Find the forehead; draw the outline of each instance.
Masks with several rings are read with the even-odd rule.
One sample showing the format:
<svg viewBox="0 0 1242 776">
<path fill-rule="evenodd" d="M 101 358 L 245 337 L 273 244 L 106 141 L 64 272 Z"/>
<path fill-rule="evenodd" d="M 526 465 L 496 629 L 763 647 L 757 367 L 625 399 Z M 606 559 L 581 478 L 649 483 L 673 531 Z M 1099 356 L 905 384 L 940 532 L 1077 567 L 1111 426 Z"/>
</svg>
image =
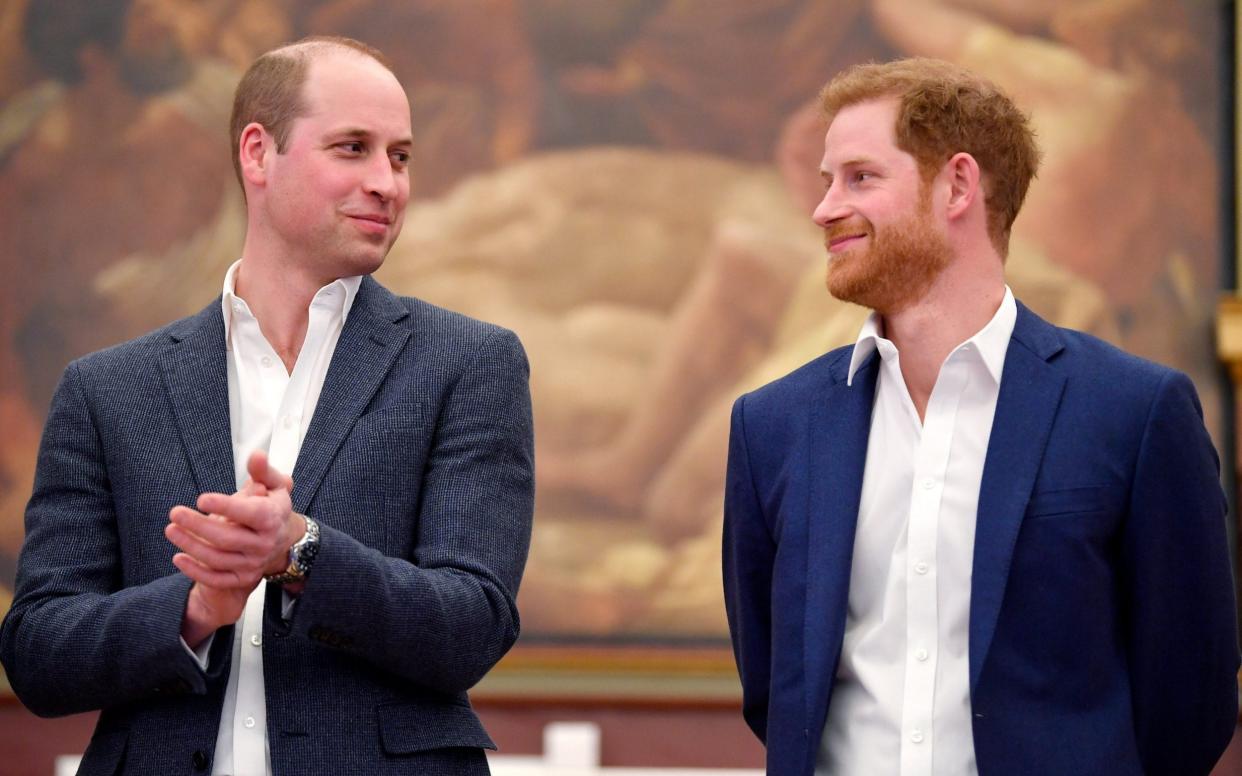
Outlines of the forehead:
<svg viewBox="0 0 1242 776">
<path fill-rule="evenodd" d="M 895 131 L 899 102 L 896 97 L 862 102 L 844 107 L 836 114 L 826 132 L 824 163 L 825 169 L 855 159 L 895 160 L 903 156 L 913 160 L 911 156 L 897 147 Z"/>
<path fill-rule="evenodd" d="M 315 55 L 309 63 L 303 90 L 304 116 L 298 121 L 320 131 L 328 131 L 337 126 L 349 126 L 393 139 L 406 139 L 411 133 L 409 103 L 404 91 L 394 75 L 379 63 L 369 57 L 351 52 L 331 52 Z"/>
</svg>

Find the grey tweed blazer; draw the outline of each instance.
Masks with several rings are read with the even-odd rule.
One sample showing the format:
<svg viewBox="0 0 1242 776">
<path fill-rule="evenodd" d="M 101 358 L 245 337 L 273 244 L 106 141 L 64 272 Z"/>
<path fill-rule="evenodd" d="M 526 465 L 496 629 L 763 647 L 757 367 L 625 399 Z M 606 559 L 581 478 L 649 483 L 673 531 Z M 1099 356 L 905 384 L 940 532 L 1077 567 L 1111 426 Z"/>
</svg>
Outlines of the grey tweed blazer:
<svg viewBox="0 0 1242 776">
<path fill-rule="evenodd" d="M 517 590 L 528 551 L 533 507 L 532 424 L 525 353 L 513 333 L 412 299 L 397 297 L 366 277 L 343 329 L 294 472 L 293 506 L 322 525 L 321 551 L 290 621 L 279 617 L 279 589 L 269 585 L 263 641 L 270 758 L 276 774 L 487 773 L 482 749 L 494 747 L 467 701 L 466 693 L 518 638 Z M 162 535 L 171 506 L 192 503 L 202 491 L 234 491 L 224 330 L 218 300 L 197 315 L 69 364 L 54 396 L 40 449 L 13 604 L 0 631 L 0 655 L 17 696 L 35 713 L 48 716 L 103 709 L 80 774 L 209 773 L 232 648 L 232 628 L 218 632 L 205 674 L 180 645 L 179 630 L 190 583 L 170 563 L 175 549 Z"/>
</svg>

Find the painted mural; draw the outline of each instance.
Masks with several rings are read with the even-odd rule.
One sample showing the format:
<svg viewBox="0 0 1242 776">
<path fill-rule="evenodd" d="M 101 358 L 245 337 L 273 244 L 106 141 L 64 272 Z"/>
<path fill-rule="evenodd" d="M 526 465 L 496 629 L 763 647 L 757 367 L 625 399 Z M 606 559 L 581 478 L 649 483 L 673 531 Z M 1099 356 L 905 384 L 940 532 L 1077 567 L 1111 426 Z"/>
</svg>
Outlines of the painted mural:
<svg viewBox="0 0 1242 776">
<path fill-rule="evenodd" d="M 1053 322 L 1086 330 L 1187 372 L 1197 381 L 1213 431 L 1224 428 L 1210 330 L 1222 263 L 1219 124 L 1222 107 L 1217 4 L 1138 0 L 607 0 L 9 0 L 0 7 L 0 507 L 0 611 L 10 599 L 42 420 L 58 376 L 71 359 L 196 311 L 218 295 L 226 267 L 239 256 L 245 213 L 229 159 L 226 125 L 233 87 L 249 60 L 274 45 L 309 34 L 347 34 L 383 49 L 410 94 L 416 138 L 413 198 L 403 234 L 378 276 L 389 288 L 514 328 L 529 350 L 537 433 L 538 504 L 532 553 L 521 592 L 524 642 L 721 643 L 726 633 L 720 588 L 719 535 L 729 405 L 736 396 L 854 338 L 865 312 L 826 295 L 822 238 L 808 217 L 821 188 L 817 169 L 824 131 L 813 104 L 817 90 L 850 63 L 909 55 L 935 56 L 965 64 L 1006 87 L 1032 116 L 1046 158 L 1015 229 L 1007 270 L 1015 295 Z"/>
</svg>

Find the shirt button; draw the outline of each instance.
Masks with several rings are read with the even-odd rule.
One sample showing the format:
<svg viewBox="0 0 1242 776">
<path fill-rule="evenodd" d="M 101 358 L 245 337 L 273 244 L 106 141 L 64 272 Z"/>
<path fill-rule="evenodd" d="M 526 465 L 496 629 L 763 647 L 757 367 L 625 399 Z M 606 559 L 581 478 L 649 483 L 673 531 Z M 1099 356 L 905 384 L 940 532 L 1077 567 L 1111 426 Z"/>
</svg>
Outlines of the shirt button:
<svg viewBox="0 0 1242 776">
<path fill-rule="evenodd" d="M 922 743 L 924 740 L 924 735 L 921 730 L 916 729 L 911 732 L 910 738 L 912 742 L 917 743 Z"/>
<path fill-rule="evenodd" d="M 929 565 L 925 562 L 920 561 L 914 565 L 914 569 L 918 574 L 922 575 L 927 573 L 929 569 Z"/>
<path fill-rule="evenodd" d="M 256 633 L 250 636 L 250 643 L 254 646 L 259 648 L 262 644 L 262 639 L 261 635 Z"/>
<path fill-rule="evenodd" d="M 929 656 L 928 650 L 924 649 L 918 649 L 915 654 L 916 659 L 921 662 L 927 660 Z"/>
<path fill-rule="evenodd" d="M 239 302 L 235 302 L 233 305 L 233 310 L 238 313 L 242 313 L 244 309 L 242 304 Z"/>
<path fill-rule="evenodd" d="M 268 356 L 263 356 L 260 361 L 261 365 L 265 368 L 271 367 L 273 363 L 273 359 Z"/>
<path fill-rule="evenodd" d="M 248 716 L 244 719 L 243 723 L 246 728 L 254 728 L 256 723 L 255 717 Z"/>
<path fill-rule="evenodd" d="M 923 481 L 922 487 L 927 490 L 933 489 L 936 485 L 936 480 L 929 478 Z"/>
</svg>

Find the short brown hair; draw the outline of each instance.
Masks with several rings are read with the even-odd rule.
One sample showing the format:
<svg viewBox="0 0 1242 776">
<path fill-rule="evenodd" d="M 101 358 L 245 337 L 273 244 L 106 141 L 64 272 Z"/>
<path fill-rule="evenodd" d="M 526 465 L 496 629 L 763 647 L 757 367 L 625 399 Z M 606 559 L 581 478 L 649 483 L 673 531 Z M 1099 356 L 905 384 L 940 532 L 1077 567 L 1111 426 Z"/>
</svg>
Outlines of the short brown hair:
<svg viewBox="0 0 1242 776">
<path fill-rule="evenodd" d="M 230 135 L 234 169 L 240 185 L 242 180 L 239 160 L 241 132 L 252 122 L 260 124 L 275 139 L 277 152 L 284 153 L 293 121 L 306 113 L 302 92 L 311 59 L 328 51 L 345 49 L 372 58 L 392 72 L 392 65 L 380 51 L 360 41 L 340 36 L 311 36 L 264 53 L 253 62 L 242 77 L 235 92 L 230 124 Z"/>
<path fill-rule="evenodd" d="M 835 77 L 820 93 L 822 111 L 829 124 L 841 109 L 859 103 L 888 97 L 900 100 L 895 132 L 897 146 L 914 157 L 925 180 L 930 181 L 949 158 L 960 151 L 972 155 L 982 170 L 989 237 L 1003 258 L 1007 253 L 1010 230 L 1039 166 L 1040 154 L 1028 117 L 996 85 L 960 66 L 934 59 L 911 58 L 880 64 L 855 65 Z"/>
</svg>

